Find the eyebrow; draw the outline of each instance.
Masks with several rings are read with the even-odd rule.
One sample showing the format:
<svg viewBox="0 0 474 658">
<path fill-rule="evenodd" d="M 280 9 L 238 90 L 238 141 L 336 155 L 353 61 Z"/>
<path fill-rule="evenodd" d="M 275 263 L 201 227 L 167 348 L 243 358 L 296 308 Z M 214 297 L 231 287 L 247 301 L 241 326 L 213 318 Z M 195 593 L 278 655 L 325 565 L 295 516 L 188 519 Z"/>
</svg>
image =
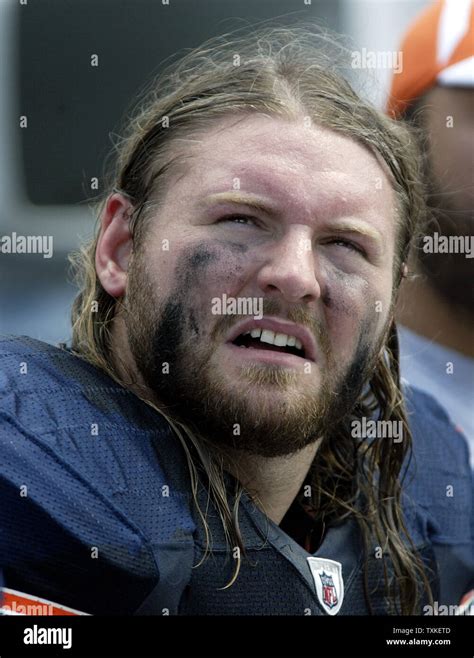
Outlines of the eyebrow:
<svg viewBox="0 0 474 658">
<path fill-rule="evenodd" d="M 381 240 L 383 235 L 376 229 L 372 228 L 365 223 L 361 223 L 356 221 L 345 219 L 330 227 L 330 231 L 337 233 L 357 233 L 374 240 Z"/>
<path fill-rule="evenodd" d="M 277 215 L 278 213 L 277 209 L 269 202 L 262 198 L 257 196 L 236 191 L 237 192 L 225 192 L 212 194 L 204 199 L 203 204 L 207 206 L 213 205 L 219 203 L 234 203 L 248 206 L 265 213 L 269 215 Z"/>
<path fill-rule="evenodd" d="M 278 211 L 273 205 L 262 198 L 255 195 L 243 193 L 239 191 L 234 192 L 230 191 L 226 192 L 212 194 L 204 199 L 203 205 L 210 206 L 219 203 L 234 203 L 248 206 L 266 214 L 275 216 L 278 215 Z M 382 237 L 381 233 L 376 229 L 372 228 L 364 222 L 348 219 L 343 219 L 333 225 L 325 227 L 329 230 L 336 233 L 356 233 L 371 239 L 380 241 Z"/>
</svg>

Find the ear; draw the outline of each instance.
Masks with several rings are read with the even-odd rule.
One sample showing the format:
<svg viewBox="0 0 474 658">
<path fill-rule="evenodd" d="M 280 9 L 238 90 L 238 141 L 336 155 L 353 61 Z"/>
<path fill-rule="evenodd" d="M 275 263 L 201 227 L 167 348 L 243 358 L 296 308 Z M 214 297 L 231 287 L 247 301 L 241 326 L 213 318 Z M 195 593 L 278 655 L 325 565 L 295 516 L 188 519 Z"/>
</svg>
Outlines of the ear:
<svg viewBox="0 0 474 658">
<path fill-rule="evenodd" d="M 97 275 L 104 289 L 113 297 L 120 297 L 125 293 L 127 278 L 128 265 L 132 249 L 133 242 L 129 227 L 129 220 L 133 207 L 130 201 L 123 195 L 119 193 L 114 193 L 108 199 L 101 218 L 101 227 L 97 244 L 95 262 Z"/>
</svg>

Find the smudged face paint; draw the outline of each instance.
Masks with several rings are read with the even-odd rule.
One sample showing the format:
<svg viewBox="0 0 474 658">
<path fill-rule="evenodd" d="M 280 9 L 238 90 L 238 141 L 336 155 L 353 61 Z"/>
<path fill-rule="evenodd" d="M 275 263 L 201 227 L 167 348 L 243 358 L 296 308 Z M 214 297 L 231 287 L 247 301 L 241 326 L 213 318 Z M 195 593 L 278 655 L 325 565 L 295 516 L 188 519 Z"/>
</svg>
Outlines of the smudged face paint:
<svg viewBox="0 0 474 658">
<path fill-rule="evenodd" d="M 326 130 L 255 116 L 239 122 L 225 120 L 199 142 L 190 172 L 171 187 L 140 251 L 131 261 L 126 299 L 126 325 L 131 352 L 146 383 L 170 414 L 193 426 L 217 444 L 231 446 L 266 456 L 288 455 L 316 440 L 353 408 L 362 387 L 369 377 L 388 320 L 392 296 L 392 276 L 395 242 L 394 199 L 390 184 L 375 158 L 359 144 Z M 249 307 L 223 304 L 227 300 L 261 300 L 263 308 L 262 331 L 269 320 L 296 324 L 307 333 L 303 348 L 265 344 L 250 335 L 233 337 L 239 323 L 253 317 Z M 164 253 L 158 246 L 168 239 L 171 248 Z M 222 300 L 218 315 L 214 300 Z M 291 327 L 286 331 L 274 330 L 292 337 Z M 314 346 L 314 355 L 308 345 L 308 335 Z"/>
</svg>

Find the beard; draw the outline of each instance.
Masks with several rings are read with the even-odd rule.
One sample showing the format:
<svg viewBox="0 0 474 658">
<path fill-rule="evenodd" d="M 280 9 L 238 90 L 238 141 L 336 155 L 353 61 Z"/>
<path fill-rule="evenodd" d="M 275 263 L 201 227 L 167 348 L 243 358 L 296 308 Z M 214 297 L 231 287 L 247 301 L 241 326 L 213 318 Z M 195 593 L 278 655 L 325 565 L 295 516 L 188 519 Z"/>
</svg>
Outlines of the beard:
<svg viewBox="0 0 474 658">
<path fill-rule="evenodd" d="M 154 286 L 141 259 L 135 257 L 131 265 L 125 305 L 125 321 L 130 348 L 137 368 L 158 407 L 171 417 L 202 437 L 223 453 L 229 448 L 265 457 L 279 457 L 293 454 L 329 434 L 353 409 L 373 371 L 384 339 L 374 340 L 377 331 L 373 321 L 367 320 L 360 328 L 359 337 L 352 361 L 342 369 L 331 349 L 327 334 L 304 307 L 282 314 L 280 304 L 273 299 L 265 299 L 263 306 L 264 315 L 277 315 L 307 326 L 316 338 L 319 351 L 325 358 L 319 385 L 302 385 L 303 373 L 266 363 L 242 365 L 237 378 L 232 379 L 212 360 L 217 346 L 224 343 L 228 330 L 246 316 L 211 316 L 217 323 L 208 331 L 197 322 L 198 307 L 193 300 L 192 286 L 180 284 L 165 300 L 157 300 Z"/>
</svg>

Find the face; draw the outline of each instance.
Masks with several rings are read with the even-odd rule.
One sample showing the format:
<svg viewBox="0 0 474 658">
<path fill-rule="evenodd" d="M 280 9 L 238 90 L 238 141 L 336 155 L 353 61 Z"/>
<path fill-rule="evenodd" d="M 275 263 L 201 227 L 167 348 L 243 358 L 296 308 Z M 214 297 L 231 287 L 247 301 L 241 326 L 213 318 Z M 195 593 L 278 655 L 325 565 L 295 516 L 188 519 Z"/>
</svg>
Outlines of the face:
<svg viewBox="0 0 474 658">
<path fill-rule="evenodd" d="M 392 188 L 376 158 L 360 144 L 325 129 L 257 115 L 225 119 L 191 144 L 188 172 L 171 182 L 163 201 L 151 219 L 142 242 L 131 258 L 125 302 L 125 320 L 130 348 L 141 375 L 169 414 L 187 423 L 218 446 L 227 446 L 270 457 L 292 454 L 323 436 L 352 408 L 377 358 L 391 310 L 395 240 L 395 201 Z"/>
<path fill-rule="evenodd" d="M 474 148 L 474 119 L 472 111 L 474 96 L 474 89 L 436 87 L 426 95 L 423 105 L 426 106 L 425 124 L 429 140 L 429 167 L 430 205 L 440 211 L 436 213 L 437 225 L 430 233 L 437 230 L 440 234 L 448 236 L 472 236 L 474 197 L 474 161 L 472 155 Z M 474 313 L 474 297 L 466 291 L 466 283 L 472 279 L 471 261 L 463 253 L 453 254 L 422 254 L 422 263 L 431 283 L 447 301 L 472 314 Z"/>
</svg>

